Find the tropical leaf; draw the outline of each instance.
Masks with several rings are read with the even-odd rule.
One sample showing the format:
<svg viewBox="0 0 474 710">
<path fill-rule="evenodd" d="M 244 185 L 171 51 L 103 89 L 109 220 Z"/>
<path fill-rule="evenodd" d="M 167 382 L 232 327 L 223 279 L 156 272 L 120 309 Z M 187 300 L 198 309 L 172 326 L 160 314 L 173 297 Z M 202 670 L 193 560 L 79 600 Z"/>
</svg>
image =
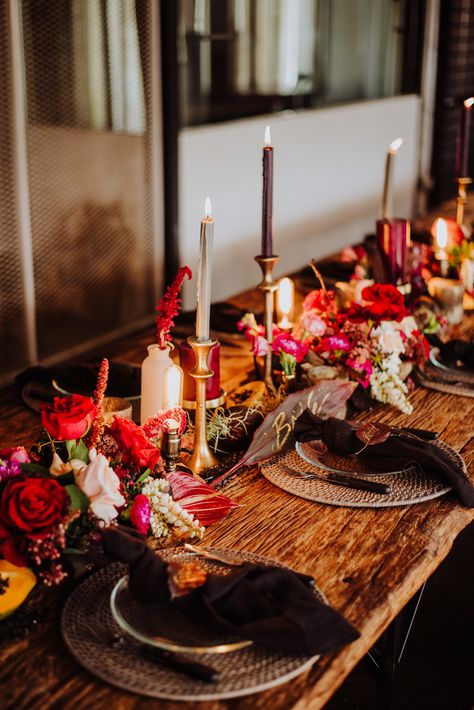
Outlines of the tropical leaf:
<svg viewBox="0 0 474 710">
<path fill-rule="evenodd" d="M 347 380 L 328 380 L 319 382 L 313 386 L 289 395 L 275 410 L 268 414 L 255 433 L 249 448 L 240 461 L 228 471 L 212 482 L 213 487 L 234 471 L 243 466 L 249 466 L 269 458 L 294 442 L 293 431 L 296 420 L 308 408 L 312 413 L 325 419 L 329 417 L 344 418 L 346 403 L 358 383 Z"/>
<path fill-rule="evenodd" d="M 189 513 L 195 516 L 204 527 L 214 524 L 227 515 L 234 508 L 239 505 L 226 496 L 217 493 L 207 484 L 198 480 L 191 475 L 180 471 L 175 471 L 165 474 L 171 486 L 173 498 L 176 501 Z"/>
</svg>

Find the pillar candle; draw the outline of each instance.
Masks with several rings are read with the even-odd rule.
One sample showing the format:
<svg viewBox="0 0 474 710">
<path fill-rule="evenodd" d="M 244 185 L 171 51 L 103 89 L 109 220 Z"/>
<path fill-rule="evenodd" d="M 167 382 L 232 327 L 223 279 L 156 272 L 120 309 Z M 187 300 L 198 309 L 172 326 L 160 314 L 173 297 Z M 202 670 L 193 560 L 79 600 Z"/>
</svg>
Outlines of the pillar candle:
<svg viewBox="0 0 474 710">
<path fill-rule="evenodd" d="M 387 274 L 391 284 L 398 285 L 406 283 L 408 279 L 408 249 L 410 245 L 410 222 L 403 219 L 383 219 L 377 221 L 377 241 L 382 251 Z"/>
</svg>

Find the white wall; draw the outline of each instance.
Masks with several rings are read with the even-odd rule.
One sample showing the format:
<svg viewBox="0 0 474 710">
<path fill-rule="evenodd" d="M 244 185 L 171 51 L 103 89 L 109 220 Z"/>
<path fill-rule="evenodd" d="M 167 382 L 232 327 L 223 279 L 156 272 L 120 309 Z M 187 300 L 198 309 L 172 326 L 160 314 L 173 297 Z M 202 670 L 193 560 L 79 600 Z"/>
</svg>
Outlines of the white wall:
<svg viewBox="0 0 474 710">
<path fill-rule="evenodd" d="M 418 166 L 419 97 L 411 95 L 349 105 L 268 116 L 217 125 L 187 129 L 182 132 L 179 143 L 180 209 L 180 261 L 197 272 L 199 224 L 207 194 L 211 197 L 215 219 L 215 234 L 212 301 L 221 300 L 255 285 L 259 279 L 259 270 L 252 257 L 260 253 L 261 195 L 261 152 L 265 125 L 271 125 L 274 154 L 274 251 L 281 256 L 277 275 L 293 271 L 303 266 L 311 257 L 320 258 L 330 254 L 347 244 L 358 241 L 373 228 L 380 204 L 386 147 L 395 137 L 403 136 L 405 141 L 394 163 L 395 216 L 412 217 Z M 192 308 L 195 303 L 195 279 L 184 293 L 184 308 Z"/>
</svg>

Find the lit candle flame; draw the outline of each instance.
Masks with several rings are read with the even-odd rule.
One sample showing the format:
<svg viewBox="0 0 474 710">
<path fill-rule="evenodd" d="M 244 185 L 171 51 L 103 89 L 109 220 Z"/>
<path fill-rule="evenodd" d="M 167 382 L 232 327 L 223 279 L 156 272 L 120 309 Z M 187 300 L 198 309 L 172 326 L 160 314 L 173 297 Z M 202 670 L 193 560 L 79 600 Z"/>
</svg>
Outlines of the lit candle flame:
<svg viewBox="0 0 474 710">
<path fill-rule="evenodd" d="M 163 409 L 170 409 L 182 406 L 183 371 L 178 365 L 174 364 L 166 369 L 164 377 L 163 396 Z"/>
<path fill-rule="evenodd" d="M 265 129 L 264 141 L 264 145 L 267 146 L 271 146 L 271 138 L 270 127 L 268 124 Z"/>
<path fill-rule="evenodd" d="M 207 197 L 205 201 L 205 215 L 206 219 L 209 219 L 211 217 L 212 211 L 211 201 L 209 197 Z"/>
<path fill-rule="evenodd" d="M 392 141 L 392 142 L 389 147 L 389 152 L 393 154 L 396 154 L 403 143 L 404 139 L 400 137 Z"/>
<path fill-rule="evenodd" d="M 466 109 L 471 109 L 471 108 L 474 104 L 474 97 L 467 98 L 469 99 L 464 100 L 464 105 Z"/>
<path fill-rule="evenodd" d="M 277 300 L 278 309 L 281 315 L 281 320 L 278 324 L 280 328 L 291 328 L 292 324 L 290 321 L 290 315 L 293 311 L 294 297 L 294 285 L 292 280 L 287 277 L 281 278 L 278 285 Z"/>
<path fill-rule="evenodd" d="M 436 222 L 436 239 L 439 250 L 443 250 L 446 248 L 448 239 L 448 233 L 446 221 L 442 218 L 438 218 Z"/>
</svg>

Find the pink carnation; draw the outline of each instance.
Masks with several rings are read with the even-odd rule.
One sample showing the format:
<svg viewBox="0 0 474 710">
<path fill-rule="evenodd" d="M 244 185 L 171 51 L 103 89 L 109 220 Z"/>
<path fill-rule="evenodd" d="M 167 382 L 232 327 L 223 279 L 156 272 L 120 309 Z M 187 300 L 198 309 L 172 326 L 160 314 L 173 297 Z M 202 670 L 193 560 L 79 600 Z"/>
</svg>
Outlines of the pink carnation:
<svg viewBox="0 0 474 710">
<path fill-rule="evenodd" d="M 274 340 L 272 344 L 272 351 L 276 353 L 283 352 L 291 355 L 295 358 L 297 362 L 301 362 L 309 351 L 309 344 L 299 340 L 290 334 L 284 333 L 280 333 Z"/>
</svg>

